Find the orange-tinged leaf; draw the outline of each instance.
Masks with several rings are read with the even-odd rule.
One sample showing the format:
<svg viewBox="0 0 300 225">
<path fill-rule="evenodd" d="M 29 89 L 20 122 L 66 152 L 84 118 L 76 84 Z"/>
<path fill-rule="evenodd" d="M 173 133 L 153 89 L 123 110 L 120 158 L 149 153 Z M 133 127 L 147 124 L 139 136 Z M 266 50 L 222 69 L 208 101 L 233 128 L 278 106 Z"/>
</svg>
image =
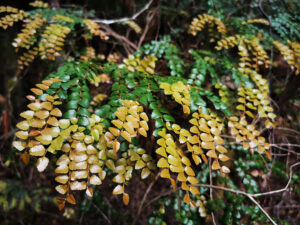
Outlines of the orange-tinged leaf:
<svg viewBox="0 0 300 225">
<path fill-rule="evenodd" d="M 37 87 L 41 89 L 46 90 L 49 88 L 47 85 L 43 84 L 36 84 Z"/>
<path fill-rule="evenodd" d="M 48 110 L 48 111 L 52 110 L 53 106 L 51 102 L 42 102 L 41 104 L 41 108 Z"/>
<path fill-rule="evenodd" d="M 130 196 L 126 193 L 123 193 L 123 203 L 126 205 L 128 205 L 130 200 Z"/>
<path fill-rule="evenodd" d="M 169 179 L 172 185 L 173 190 L 175 191 L 177 188 L 176 181 L 172 178 Z"/>
<path fill-rule="evenodd" d="M 59 210 L 62 211 L 63 210 L 65 206 L 65 202 L 63 202 L 59 204 Z"/>
<path fill-rule="evenodd" d="M 109 131 L 115 136 L 118 137 L 120 134 L 120 130 L 116 128 L 112 127 L 109 127 Z"/>
<path fill-rule="evenodd" d="M 190 197 L 188 193 L 187 192 L 184 196 L 183 201 L 186 203 L 190 203 L 191 201 Z"/>
<path fill-rule="evenodd" d="M 34 94 L 38 95 L 42 95 L 43 93 L 44 92 L 40 89 L 36 88 L 32 88 L 30 89 Z"/>
<path fill-rule="evenodd" d="M 205 154 L 201 154 L 201 156 L 204 162 L 207 163 L 208 161 Z"/>
<path fill-rule="evenodd" d="M 93 188 L 92 187 L 88 187 L 86 190 L 86 195 L 90 196 L 88 197 L 93 197 Z"/>
<path fill-rule="evenodd" d="M 221 168 L 219 163 L 218 160 L 214 160 L 212 164 L 212 168 L 213 170 L 217 170 Z"/>
<path fill-rule="evenodd" d="M 26 166 L 29 162 L 29 155 L 27 152 L 23 154 L 22 153 L 21 158 L 25 165 L 26 163 Z"/>
<path fill-rule="evenodd" d="M 69 202 L 71 204 L 76 204 L 76 201 L 73 195 L 72 194 L 68 194 L 66 198 L 67 202 Z"/>
<path fill-rule="evenodd" d="M 116 152 L 118 152 L 120 148 L 120 141 L 119 143 L 117 139 L 115 139 L 113 145 L 113 150 Z"/>
<path fill-rule="evenodd" d="M 60 204 L 64 202 L 65 202 L 65 198 L 60 197 L 56 197 L 55 199 L 58 204 Z"/>
</svg>

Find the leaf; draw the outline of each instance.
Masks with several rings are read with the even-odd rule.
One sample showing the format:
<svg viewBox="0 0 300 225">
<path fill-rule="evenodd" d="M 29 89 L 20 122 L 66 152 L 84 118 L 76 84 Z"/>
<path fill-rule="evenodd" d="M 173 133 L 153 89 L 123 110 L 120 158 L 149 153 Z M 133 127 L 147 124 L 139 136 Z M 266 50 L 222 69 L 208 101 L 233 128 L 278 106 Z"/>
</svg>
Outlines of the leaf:
<svg viewBox="0 0 300 225">
<path fill-rule="evenodd" d="M 129 142 L 131 142 L 131 138 L 130 134 L 126 131 L 122 131 L 121 134 L 121 136 L 127 140 Z"/>
<path fill-rule="evenodd" d="M 128 205 L 130 200 L 130 198 L 128 194 L 127 193 L 123 193 L 123 203 L 126 205 Z"/>
<path fill-rule="evenodd" d="M 191 201 L 190 197 L 188 193 L 187 192 L 184 196 L 183 201 L 186 203 L 190 203 Z"/>
<path fill-rule="evenodd" d="M 59 210 L 62 211 L 63 210 L 65 206 L 65 202 L 63 202 L 59 204 Z"/>
<path fill-rule="evenodd" d="M 76 201 L 73 195 L 72 194 L 68 194 L 66 198 L 66 201 L 70 203 L 71 204 L 76 204 Z"/>
<path fill-rule="evenodd" d="M 144 167 L 141 173 L 141 178 L 143 179 L 147 178 L 150 174 L 151 173 L 149 169 L 145 167 L 145 169 Z"/>
<path fill-rule="evenodd" d="M 219 163 L 218 160 L 214 160 L 212 164 L 212 168 L 213 170 L 217 170 L 221 168 Z"/>
<path fill-rule="evenodd" d="M 93 188 L 92 187 L 88 187 L 86 190 L 86 195 L 90 197 L 93 197 Z"/>
<path fill-rule="evenodd" d="M 48 166 L 49 160 L 47 157 L 42 157 L 37 160 L 37 164 L 36 165 L 39 172 L 43 172 L 46 168 Z"/>
<path fill-rule="evenodd" d="M 163 178 L 170 178 L 171 177 L 170 174 L 169 169 L 163 169 L 161 172 L 160 176 Z"/>
<path fill-rule="evenodd" d="M 22 153 L 21 158 L 25 165 L 26 163 L 26 166 L 29 162 L 29 155 L 27 152 L 23 154 Z"/>
<path fill-rule="evenodd" d="M 119 143 L 117 139 L 115 139 L 113 145 L 113 150 L 116 152 L 118 152 L 120 148 L 120 141 Z"/>
<path fill-rule="evenodd" d="M 122 185 L 117 185 L 114 189 L 112 193 L 113 195 L 117 195 L 125 193 L 124 192 L 124 186 Z"/>
<path fill-rule="evenodd" d="M 169 168 L 170 167 L 169 164 L 165 158 L 162 158 L 158 161 L 157 166 L 160 168 Z"/>
</svg>

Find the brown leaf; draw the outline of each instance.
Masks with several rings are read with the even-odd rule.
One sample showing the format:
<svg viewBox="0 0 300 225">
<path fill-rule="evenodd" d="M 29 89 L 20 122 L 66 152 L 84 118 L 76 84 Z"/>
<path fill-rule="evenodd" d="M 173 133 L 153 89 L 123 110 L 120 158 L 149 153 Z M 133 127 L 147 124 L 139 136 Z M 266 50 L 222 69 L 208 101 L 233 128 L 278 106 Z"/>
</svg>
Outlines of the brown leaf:
<svg viewBox="0 0 300 225">
<path fill-rule="evenodd" d="M 66 199 L 68 203 L 69 202 L 71 204 L 76 204 L 76 201 L 73 195 L 72 194 L 68 194 Z"/>
<path fill-rule="evenodd" d="M 65 205 L 65 202 L 63 202 L 59 204 L 59 210 L 62 211 L 60 210 L 64 209 Z"/>
<path fill-rule="evenodd" d="M 29 163 L 29 155 L 27 152 L 23 154 L 22 153 L 21 158 L 26 165 Z"/>
</svg>

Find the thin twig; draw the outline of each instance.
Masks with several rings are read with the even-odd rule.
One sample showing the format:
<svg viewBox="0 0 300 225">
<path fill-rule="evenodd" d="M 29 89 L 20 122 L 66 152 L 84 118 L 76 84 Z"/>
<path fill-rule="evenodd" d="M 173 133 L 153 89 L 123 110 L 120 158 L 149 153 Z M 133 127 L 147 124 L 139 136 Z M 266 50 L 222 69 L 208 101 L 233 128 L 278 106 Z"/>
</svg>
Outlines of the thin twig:
<svg viewBox="0 0 300 225">
<path fill-rule="evenodd" d="M 109 25 L 110 24 L 119 23 L 131 20 L 134 20 L 150 7 L 151 3 L 152 5 L 153 0 L 150 0 L 141 10 L 135 13 L 135 14 L 130 17 L 125 17 L 117 19 L 94 19 L 95 22 Z"/>
<path fill-rule="evenodd" d="M 193 186 L 212 188 L 227 191 L 235 194 L 239 194 L 243 195 L 247 197 L 255 204 L 259 207 L 261 211 L 265 214 L 272 224 L 276 225 L 275 221 L 270 217 L 270 216 L 261 206 L 254 198 L 255 197 L 265 196 L 280 193 L 285 192 L 288 188 L 290 184 L 292 178 L 293 168 L 299 165 L 300 165 L 300 162 L 291 165 L 290 168 L 290 174 L 288 182 L 284 188 L 268 192 L 259 193 L 255 194 L 251 194 L 243 191 L 238 190 L 234 190 L 229 188 L 218 186 L 206 184 L 196 184 Z"/>
<path fill-rule="evenodd" d="M 148 195 L 153 186 L 157 179 L 160 175 L 160 173 L 158 173 L 155 178 L 153 182 L 149 185 L 145 193 L 141 202 L 138 210 L 137 215 L 134 220 L 132 224 L 133 225 L 135 225 L 138 220 L 141 213 L 143 209 L 144 202 L 145 202 Z"/>
<path fill-rule="evenodd" d="M 106 221 L 110 224 L 112 224 L 108 217 L 104 214 L 102 210 L 94 203 L 93 204 L 93 205 L 100 213 Z"/>
</svg>

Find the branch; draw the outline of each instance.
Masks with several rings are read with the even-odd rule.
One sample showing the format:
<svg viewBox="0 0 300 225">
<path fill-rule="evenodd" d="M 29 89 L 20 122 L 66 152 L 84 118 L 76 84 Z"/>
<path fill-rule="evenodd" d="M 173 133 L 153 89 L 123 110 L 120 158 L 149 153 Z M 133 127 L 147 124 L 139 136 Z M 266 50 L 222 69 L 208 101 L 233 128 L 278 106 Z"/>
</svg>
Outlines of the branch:
<svg viewBox="0 0 300 225">
<path fill-rule="evenodd" d="M 293 164 L 290 168 L 290 173 L 288 182 L 284 188 L 268 192 L 259 193 L 255 194 L 251 194 L 243 191 L 238 190 L 234 190 L 229 188 L 218 186 L 206 184 L 196 184 L 193 186 L 212 188 L 227 191 L 236 194 L 240 194 L 245 196 L 249 198 L 253 203 L 257 205 L 260 209 L 270 221 L 272 224 L 276 225 L 276 223 L 270 216 L 262 207 L 254 198 L 255 197 L 270 195 L 279 193 L 284 192 L 287 190 L 290 184 L 292 177 L 293 168 L 299 165 L 300 165 L 300 162 Z"/>
<path fill-rule="evenodd" d="M 145 11 L 149 8 L 153 1 L 154 0 L 150 0 L 142 9 L 130 17 L 125 17 L 117 19 L 109 19 L 111 20 L 103 19 L 94 19 L 95 22 L 109 25 L 110 24 L 119 23 L 124 22 L 130 20 L 134 20 Z"/>
</svg>

